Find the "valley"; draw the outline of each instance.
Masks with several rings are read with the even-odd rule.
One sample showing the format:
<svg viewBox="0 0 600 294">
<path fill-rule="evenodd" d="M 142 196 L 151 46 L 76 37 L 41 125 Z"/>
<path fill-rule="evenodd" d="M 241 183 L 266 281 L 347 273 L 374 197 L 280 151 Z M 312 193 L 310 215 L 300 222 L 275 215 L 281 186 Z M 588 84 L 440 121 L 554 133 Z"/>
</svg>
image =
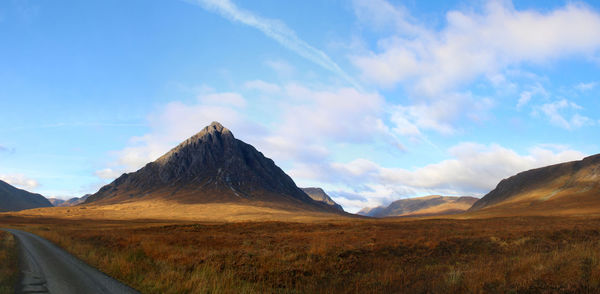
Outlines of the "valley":
<svg viewBox="0 0 600 294">
<path fill-rule="evenodd" d="M 0 227 L 28 232 L 48 240 L 94 268 L 142 293 L 501 293 L 600 292 L 600 214 L 597 177 L 600 164 L 599 155 L 523 172 L 501 181 L 496 188 L 481 198 L 436 195 L 396 200 L 387 206 L 363 209 L 359 214 L 346 213 L 321 187 L 301 188 L 270 159 L 250 145 L 236 139 L 230 130 L 214 122 L 161 157 L 135 172 L 124 174 L 92 194 L 62 202 L 53 199 L 54 207 L 42 196 L 17 189 L 7 184 L 2 198 L 10 200 L 22 194 L 29 198 L 12 211 L 0 213 Z M 15 279 L 14 259 L 19 251 L 21 260 L 32 259 L 23 256 L 22 245 L 3 232 L 1 236 L 4 259 L 13 260 L 13 266 L 0 269 Z M 52 271 L 76 273 L 75 269 L 50 269 L 41 280 L 53 281 Z M 82 286 L 94 284 L 77 279 L 69 283 Z M 18 287 L 28 288 L 27 279 L 22 278 Z M 49 282 L 46 286 L 66 285 Z"/>
<path fill-rule="evenodd" d="M 299 293 L 414 293 L 427 292 L 460 293 L 500 293 L 595 292 L 600 290 L 600 246 L 598 242 L 600 217 L 529 217 L 462 220 L 452 219 L 418 219 L 342 220 L 311 222 L 227 222 L 74 220 L 4 216 L 0 220 L 3 225 L 33 232 L 53 242 L 86 262 L 143 293 Z"/>
<path fill-rule="evenodd" d="M 530 1 L 498 0 L 404 1 L 399 0 L 297 1 L 190 0 L 142 1 L 60 1 L 0 0 L 0 152 L 0 294 L 126 294 L 327 294 L 600 293 L 600 1 L 580 0 Z"/>
</svg>

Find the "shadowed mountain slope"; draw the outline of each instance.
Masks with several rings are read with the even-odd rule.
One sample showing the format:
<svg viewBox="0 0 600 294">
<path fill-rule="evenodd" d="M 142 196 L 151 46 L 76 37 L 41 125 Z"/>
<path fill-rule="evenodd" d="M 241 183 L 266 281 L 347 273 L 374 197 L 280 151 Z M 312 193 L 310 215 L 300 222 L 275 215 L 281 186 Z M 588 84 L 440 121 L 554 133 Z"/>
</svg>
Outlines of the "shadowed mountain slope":
<svg viewBox="0 0 600 294">
<path fill-rule="evenodd" d="M 45 207 L 51 207 L 52 205 L 46 198 L 39 194 L 35 194 L 15 187 L 3 181 L 0 181 L 0 212 L 13 211 L 17 211 L 34 208 Z"/>
<path fill-rule="evenodd" d="M 600 213 L 600 155 L 594 155 L 579 161 L 568 162 L 526 171 L 501 181 L 496 188 L 475 203 L 469 211 L 472 212 L 513 215 L 541 215 L 556 214 L 560 215 L 575 214 Z"/>
<path fill-rule="evenodd" d="M 306 188 L 301 188 L 303 192 L 304 192 L 314 200 L 317 201 L 322 202 L 340 211 L 344 211 L 342 206 L 341 206 L 331 199 L 328 194 L 326 194 L 324 190 L 320 188 L 312 187 L 308 187 Z"/>
<path fill-rule="evenodd" d="M 433 196 L 418 197 L 414 198 L 402 199 L 393 202 L 387 207 L 364 208 L 357 214 L 374 217 L 386 217 L 409 216 L 426 216 L 445 215 L 462 213 L 468 210 L 472 204 L 476 202 L 479 198 L 465 196 L 463 197 L 433 195 Z"/>
<path fill-rule="evenodd" d="M 235 138 L 229 129 L 216 122 L 214 122 L 197 134 L 188 139 L 155 161 L 148 164 L 136 172 L 124 174 L 113 182 L 105 186 L 86 200 L 84 204 L 112 204 L 154 200 L 165 200 L 185 204 L 214 203 L 238 203 L 274 207 L 281 209 L 296 209 L 326 212 L 337 212 L 327 204 L 314 200 L 297 187 L 292 179 L 254 147 Z"/>
</svg>

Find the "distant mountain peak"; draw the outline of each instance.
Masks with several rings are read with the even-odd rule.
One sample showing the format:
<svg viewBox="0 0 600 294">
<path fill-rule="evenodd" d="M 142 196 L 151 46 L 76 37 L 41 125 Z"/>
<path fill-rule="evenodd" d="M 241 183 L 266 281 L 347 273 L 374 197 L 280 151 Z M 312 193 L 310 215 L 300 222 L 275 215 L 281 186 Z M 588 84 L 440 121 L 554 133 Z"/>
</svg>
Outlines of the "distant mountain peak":
<svg viewBox="0 0 600 294">
<path fill-rule="evenodd" d="M 344 211 L 343 208 L 332 199 L 330 197 L 322 188 L 314 187 L 307 187 L 305 188 L 301 188 L 304 192 L 314 200 L 317 201 L 321 202 L 333 207 L 338 210 L 340 211 Z"/>
</svg>

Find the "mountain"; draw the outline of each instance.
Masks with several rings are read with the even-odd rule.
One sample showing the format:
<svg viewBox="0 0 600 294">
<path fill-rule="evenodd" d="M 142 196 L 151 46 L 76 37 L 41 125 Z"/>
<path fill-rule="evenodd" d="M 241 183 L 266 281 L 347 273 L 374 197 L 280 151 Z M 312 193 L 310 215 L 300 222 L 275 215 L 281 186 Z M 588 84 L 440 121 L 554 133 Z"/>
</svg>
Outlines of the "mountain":
<svg viewBox="0 0 600 294">
<path fill-rule="evenodd" d="M 324 203 L 338 210 L 343 212 L 344 211 L 342 207 L 334 201 L 327 195 L 323 189 L 315 187 L 308 187 L 306 188 L 302 188 L 300 189 L 304 192 L 314 200 L 317 201 Z"/>
<path fill-rule="evenodd" d="M 47 198 L 47 200 L 53 205 L 51 206 L 59 207 L 63 206 L 64 203 L 65 205 L 66 200 L 55 198 Z"/>
<path fill-rule="evenodd" d="M 475 203 L 469 211 L 474 212 L 507 215 L 547 215 L 551 214 L 566 215 L 577 214 L 600 213 L 600 154 L 588 157 L 582 160 L 563 163 L 526 171 L 501 181 L 496 188 Z"/>
<path fill-rule="evenodd" d="M 357 214 L 374 217 L 386 217 L 409 216 L 426 216 L 445 215 L 462 213 L 468 210 L 479 198 L 465 196 L 461 197 L 432 195 L 430 196 L 402 199 L 393 202 L 386 207 L 365 208 L 358 212 Z"/>
<path fill-rule="evenodd" d="M 11 211 L 16 211 L 34 208 L 45 207 L 51 207 L 52 205 L 46 198 L 39 194 L 35 194 L 15 187 L 5 182 L 0 180 L 0 212 Z"/>
<path fill-rule="evenodd" d="M 124 174 L 89 197 L 84 204 L 118 204 L 154 200 L 174 202 L 182 204 L 219 203 L 236 203 L 272 207 L 288 210 L 305 210 L 323 212 L 338 212 L 330 205 L 314 200 L 296 186 L 292 179 L 254 147 L 235 138 L 232 132 L 217 122 L 214 122 L 197 134 L 186 140 L 159 158 L 133 173 Z"/>
<path fill-rule="evenodd" d="M 68 207 L 77 205 L 83 203 L 92 194 L 87 194 L 81 197 L 74 197 L 67 200 L 60 199 L 56 198 L 48 198 L 48 199 L 52 204 L 53 206 L 58 207 Z"/>
</svg>

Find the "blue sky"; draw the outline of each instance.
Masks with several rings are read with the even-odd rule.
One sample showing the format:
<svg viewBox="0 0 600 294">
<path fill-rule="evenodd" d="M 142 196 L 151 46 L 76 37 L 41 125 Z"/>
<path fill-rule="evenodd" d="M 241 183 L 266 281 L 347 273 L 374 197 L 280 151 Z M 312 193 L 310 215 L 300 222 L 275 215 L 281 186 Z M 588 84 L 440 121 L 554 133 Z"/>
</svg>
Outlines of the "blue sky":
<svg viewBox="0 0 600 294">
<path fill-rule="evenodd" d="M 253 145 L 273 159 L 302 186 L 321 186 L 350 212 L 402 198 L 432 194 L 482 196 L 500 180 L 520 171 L 599 153 L 600 101 L 600 6 L 597 1 L 395 1 L 374 0 L 336 1 L 137 0 L 69 1 L 8 0 L 0 2 L 0 102 L 0 179 L 46 196 L 64 198 L 92 193 L 124 172 L 136 170 L 215 120 L 230 128 L 237 137 Z"/>
</svg>

